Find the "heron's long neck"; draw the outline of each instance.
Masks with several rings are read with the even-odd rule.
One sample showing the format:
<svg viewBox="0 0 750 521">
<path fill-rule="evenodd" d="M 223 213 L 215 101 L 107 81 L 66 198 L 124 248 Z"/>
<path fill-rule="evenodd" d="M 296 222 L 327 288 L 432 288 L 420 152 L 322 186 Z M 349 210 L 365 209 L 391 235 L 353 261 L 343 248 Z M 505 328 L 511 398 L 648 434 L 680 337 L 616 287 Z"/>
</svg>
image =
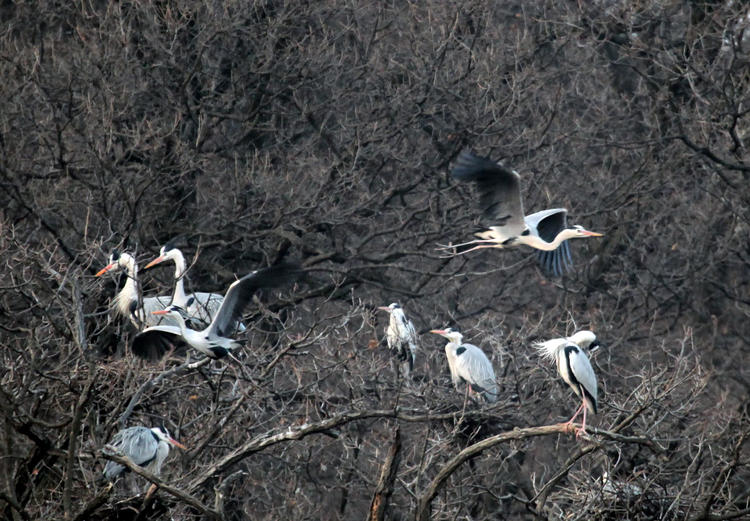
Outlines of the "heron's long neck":
<svg viewBox="0 0 750 521">
<path fill-rule="evenodd" d="M 125 284 L 115 298 L 117 309 L 122 315 L 127 316 L 130 314 L 130 303 L 134 300 L 138 300 L 138 294 L 137 267 L 134 260 L 129 260 L 125 265 L 125 270 L 127 274 L 127 279 Z"/>
<path fill-rule="evenodd" d="M 191 334 L 187 331 L 193 332 L 187 328 L 185 321 L 181 314 L 182 313 L 174 312 L 172 315 L 176 321 L 180 330 L 182 334 L 183 338 L 187 339 L 188 335 Z"/>
<path fill-rule="evenodd" d="M 566 229 L 561 231 L 560 231 L 552 242 L 548 242 L 536 235 L 531 234 L 519 236 L 518 241 L 537 249 L 550 251 L 558 248 L 563 241 L 564 241 L 577 235 L 574 229 Z"/>
<path fill-rule="evenodd" d="M 180 254 L 174 258 L 175 266 L 175 288 L 173 298 L 173 302 L 180 304 L 184 303 L 187 299 L 184 289 L 183 275 L 184 275 L 186 267 L 184 257 Z"/>
</svg>

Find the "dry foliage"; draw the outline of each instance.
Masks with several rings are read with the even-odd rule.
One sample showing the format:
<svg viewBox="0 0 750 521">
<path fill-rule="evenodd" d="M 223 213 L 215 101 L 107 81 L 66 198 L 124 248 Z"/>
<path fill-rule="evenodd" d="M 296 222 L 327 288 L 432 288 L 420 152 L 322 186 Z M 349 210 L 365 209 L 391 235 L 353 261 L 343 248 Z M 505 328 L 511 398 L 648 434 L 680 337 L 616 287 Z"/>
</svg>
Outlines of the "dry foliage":
<svg viewBox="0 0 750 521">
<path fill-rule="evenodd" d="M 748 453 L 750 378 L 750 190 L 750 14 L 741 1 L 613 1 L 238 2 L 4 2 L 0 8 L 0 99 L 0 411 L 0 508 L 5 519 L 592 519 L 737 519 L 750 515 Z M 296 287 L 267 292 L 246 316 L 248 343 L 240 359 L 187 366 L 183 353 L 150 365 L 129 354 L 133 326 L 110 313 L 117 278 L 93 278 L 113 248 L 127 249 L 144 266 L 167 240 L 176 240 L 190 261 L 189 288 L 222 292 L 239 274 L 283 260 L 301 261 L 308 274 Z M 607 236 L 573 243 L 577 271 L 562 280 L 545 280 L 527 249 L 481 252 L 449 260 L 439 257 L 435 244 L 467 240 L 479 223 L 475 191 L 449 177 L 449 165 L 465 146 L 504 161 L 521 173 L 527 210 L 565 206 L 572 220 Z M 163 422 L 191 450 L 171 452 L 155 496 L 133 495 L 99 481 L 107 456 L 100 450 L 121 426 Z M 577 440 L 558 425 L 574 412 L 576 401 L 550 364 L 542 363 L 530 344 L 585 328 L 596 330 L 603 347 L 591 355 L 603 398 L 588 439 Z M 450 324 L 486 351 L 496 370 L 502 398 L 491 407 L 468 403 L 451 386 L 440 338 L 423 333 Z M 422 335 L 413 381 L 399 379 L 383 342 L 387 316 L 374 308 L 399 301 Z M 160 268 L 139 273 L 146 295 L 171 292 L 172 269 Z"/>
</svg>

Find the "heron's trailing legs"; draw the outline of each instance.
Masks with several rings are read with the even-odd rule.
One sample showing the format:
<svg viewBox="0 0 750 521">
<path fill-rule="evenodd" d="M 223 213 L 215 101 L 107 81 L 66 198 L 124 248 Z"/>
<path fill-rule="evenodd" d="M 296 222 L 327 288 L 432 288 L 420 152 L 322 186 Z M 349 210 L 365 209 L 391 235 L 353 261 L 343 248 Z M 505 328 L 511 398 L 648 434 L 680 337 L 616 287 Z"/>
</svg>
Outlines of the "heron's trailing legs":
<svg viewBox="0 0 750 521">
<path fill-rule="evenodd" d="M 497 243 L 498 241 L 494 239 L 477 239 L 463 243 L 446 245 L 438 244 L 436 250 L 448 250 L 453 249 L 459 247 L 467 246 L 475 244 L 488 243 Z"/>
<path fill-rule="evenodd" d="M 454 250 L 454 252 L 452 253 L 440 255 L 441 258 L 448 258 L 466 254 L 473 251 L 481 249 L 502 247 L 496 240 L 488 239 L 486 240 L 477 240 L 450 246 L 440 245 L 436 249 L 440 251 Z M 467 250 L 459 252 L 455 252 L 456 248 L 473 244 L 477 244 L 477 245 Z"/>
</svg>

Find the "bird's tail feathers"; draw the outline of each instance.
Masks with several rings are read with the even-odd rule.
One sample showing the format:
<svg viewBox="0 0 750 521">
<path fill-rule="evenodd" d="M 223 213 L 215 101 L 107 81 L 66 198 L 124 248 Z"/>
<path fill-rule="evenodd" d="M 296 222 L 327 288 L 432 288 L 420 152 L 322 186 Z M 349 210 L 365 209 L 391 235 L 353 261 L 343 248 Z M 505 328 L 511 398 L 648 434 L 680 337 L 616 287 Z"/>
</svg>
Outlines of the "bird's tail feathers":
<svg viewBox="0 0 750 521">
<path fill-rule="evenodd" d="M 598 411 L 597 402 L 583 387 L 583 401 L 587 409 L 590 414 L 597 414 Z"/>
</svg>

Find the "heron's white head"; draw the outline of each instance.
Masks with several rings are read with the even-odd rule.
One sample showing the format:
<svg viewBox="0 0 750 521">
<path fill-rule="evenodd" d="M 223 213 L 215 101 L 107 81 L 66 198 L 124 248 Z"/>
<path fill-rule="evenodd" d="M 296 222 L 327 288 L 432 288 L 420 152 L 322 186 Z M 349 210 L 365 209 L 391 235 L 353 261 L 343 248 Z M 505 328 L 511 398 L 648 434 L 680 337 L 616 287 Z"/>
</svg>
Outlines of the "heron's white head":
<svg viewBox="0 0 750 521">
<path fill-rule="evenodd" d="M 430 333 L 437 334 L 447 338 L 450 342 L 458 344 L 462 344 L 463 335 L 459 332 L 450 328 L 439 330 L 431 330 Z"/>
<path fill-rule="evenodd" d="M 98 277 L 109 271 L 115 269 L 119 270 L 122 269 L 127 269 L 134 270 L 135 264 L 135 260 L 129 253 L 121 253 L 116 249 L 114 249 L 108 259 L 108 264 L 94 275 Z"/>
<path fill-rule="evenodd" d="M 393 302 L 395 303 L 392 303 L 388 306 L 379 306 L 377 309 L 391 313 L 395 310 L 399 309 L 400 311 L 401 307 L 400 304 Z"/>
<path fill-rule="evenodd" d="M 581 347 L 588 349 L 591 349 L 599 345 L 596 335 L 590 330 L 582 330 L 577 332 L 573 335 L 567 338 L 569 341 L 574 343 Z"/>
<path fill-rule="evenodd" d="M 160 440 L 172 445 L 180 448 L 187 451 L 187 447 L 171 437 L 166 429 L 162 427 L 155 427 L 150 429 Z"/>
<path fill-rule="evenodd" d="M 573 235 L 569 238 L 599 237 L 603 236 L 603 234 L 586 230 L 582 226 L 578 225 L 574 225 L 571 229 L 567 230 Z"/>
<path fill-rule="evenodd" d="M 175 262 L 179 266 L 184 267 L 185 262 L 184 257 L 181 251 L 170 243 L 168 243 L 160 249 L 160 255 L 147 264 L 144 269 L 147 269 L 166 261 L 171 260 Z"/>
<path fill-rule="evenodd" d="M 176 305 L 171 305 L 161 310 L 152 311 L 152 315 L 160 315 L 179 316 L 184 320 L 188 318 L 189 316 L 186 310 L 180 306 Z M 190 305 L 194 301 L 194 297 L 192 297 L 188 300 L 187 305 Z"/>
</svg>

